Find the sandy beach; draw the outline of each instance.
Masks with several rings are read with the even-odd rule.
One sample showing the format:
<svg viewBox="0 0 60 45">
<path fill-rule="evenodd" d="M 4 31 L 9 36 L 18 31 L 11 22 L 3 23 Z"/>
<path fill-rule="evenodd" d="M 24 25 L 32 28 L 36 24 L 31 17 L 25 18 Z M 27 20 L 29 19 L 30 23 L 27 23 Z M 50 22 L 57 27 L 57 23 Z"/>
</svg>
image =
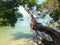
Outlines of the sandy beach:
<svg viewBox="0 0 60 45">
<path fill-rule="evenodd" d="M 20 19 L 18 19 L 18 20 L 15 27 L 14 28 L 8 27 L 0 27 L 0 45 L 36 45 L 32 39 L 33 35 L 34 37 L 34 32 L 32 32 L 32 31 L 29 24 L 29 18 L 24 18 L 24 21 L 20 21 Z"/>
<path fill-rule="evenodd" d="M 26 38 L 28 39 L 24 38 L 14 39 L 13 37 L 5 35 L 6 36 L 1 35 L 3 36 L 0 35 L 0 45 L 36 45 L 36 42 L 35 44 L 32 38 Z"/>
<path fill-rule="evenodd" d="M 0 28 L 1 32 L 0 30 L 0 45 L 36 45 L 36 42 L 35 44 L 32 38 L 34 35 L 31 31 L 32 30 L 19 30 L 21 29 L 17 30 L 16 30 L 12 28 L 8 27 L 9 28 Z"/>
</svg>

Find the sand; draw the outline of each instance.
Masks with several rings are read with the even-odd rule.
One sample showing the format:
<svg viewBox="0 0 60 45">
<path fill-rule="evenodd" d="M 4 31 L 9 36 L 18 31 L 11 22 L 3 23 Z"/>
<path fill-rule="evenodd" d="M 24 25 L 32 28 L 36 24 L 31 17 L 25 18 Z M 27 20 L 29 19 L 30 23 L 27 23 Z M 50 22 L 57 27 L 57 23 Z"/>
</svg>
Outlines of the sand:
<svg viewBox="0 0 60 45">
<path fill-rule="evenodd" d="M 25 39 L 13 40 L 4 40 L 2 43 L 0 39 L 0 45 L 38 45 L 35 43 L 34 42 L 31 38 L 29 39 Z"/>
</svg>

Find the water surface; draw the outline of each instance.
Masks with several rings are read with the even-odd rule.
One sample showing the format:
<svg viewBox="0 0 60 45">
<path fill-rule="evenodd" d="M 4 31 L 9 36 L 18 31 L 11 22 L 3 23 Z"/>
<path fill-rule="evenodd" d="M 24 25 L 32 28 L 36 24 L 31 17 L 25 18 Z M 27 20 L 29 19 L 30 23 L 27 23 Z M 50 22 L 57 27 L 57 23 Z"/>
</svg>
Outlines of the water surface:
<svg viewBox="0 0 60 45">
<path fill-rule="evenodd" d="M 10 27 L 5 26 L 7 27 L 0 27 L 0 45 L 17 45 L 22 42 L 19 41 L 22 39 L 28 39 L 33 37 L 34 35 L 34 34 L 31 29 L 30 26 L 30 18 L 28 17 L 24 17 L 26 18 L 18 18 L 17 22 L 16 23 L 14 28 Z M 47 16 L 43 19 L 38 19 L 38 22 L 45 24 L 46 24 L 47 21 L 49 23 L 50 18 L 46 18 L 50 16 Z"/>
</svg>

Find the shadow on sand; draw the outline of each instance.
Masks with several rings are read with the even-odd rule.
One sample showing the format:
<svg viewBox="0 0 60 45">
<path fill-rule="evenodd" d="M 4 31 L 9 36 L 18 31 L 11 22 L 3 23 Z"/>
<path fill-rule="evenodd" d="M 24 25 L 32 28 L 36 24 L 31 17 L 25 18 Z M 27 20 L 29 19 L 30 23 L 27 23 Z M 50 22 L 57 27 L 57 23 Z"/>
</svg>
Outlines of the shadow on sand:
<svg viewBox="0 0 60 45">
<path fill-rule="evenodd" d="M 13 40 L 16 40 L 24 38 L 29 39 L 27 38 L 31 38 L 36 34 L 32 33 L 34 34 L 27 33 L 19 32 L 15 34 L 13 34 L 13 37 L 14 35 Z"/>
</svg>

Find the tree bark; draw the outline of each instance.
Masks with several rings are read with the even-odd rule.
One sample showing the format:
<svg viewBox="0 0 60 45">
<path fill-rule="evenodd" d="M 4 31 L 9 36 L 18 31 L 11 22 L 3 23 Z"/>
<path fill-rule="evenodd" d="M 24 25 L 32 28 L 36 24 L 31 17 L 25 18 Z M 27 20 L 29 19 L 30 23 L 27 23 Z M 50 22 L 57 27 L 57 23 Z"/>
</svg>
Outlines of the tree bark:
<svg viewBox="0 0 60 45">
<path fill-rule="evenodd" d="M 33 15 L 28 9 L 26 10 L 26 9 L 23 5 L 23 7 L 28 13 L 31 18 L 33 21 L 32 21 L 34 24 L 32 29 L 36 30 L 47 33 L 49 35 L 50 35 L 53 40 L 53 44 L 51 44 L 51 45 L 55 44 L 53 45 L 60 45 L 60 33 L 53 29 L 49 27 L 47 27 L 41 24 L 42 23 L 39 24 L 35 19 L 33 16 Z M 47 43 L 48 43 L 48 42 L 47 41 Z"/>
</svg>

